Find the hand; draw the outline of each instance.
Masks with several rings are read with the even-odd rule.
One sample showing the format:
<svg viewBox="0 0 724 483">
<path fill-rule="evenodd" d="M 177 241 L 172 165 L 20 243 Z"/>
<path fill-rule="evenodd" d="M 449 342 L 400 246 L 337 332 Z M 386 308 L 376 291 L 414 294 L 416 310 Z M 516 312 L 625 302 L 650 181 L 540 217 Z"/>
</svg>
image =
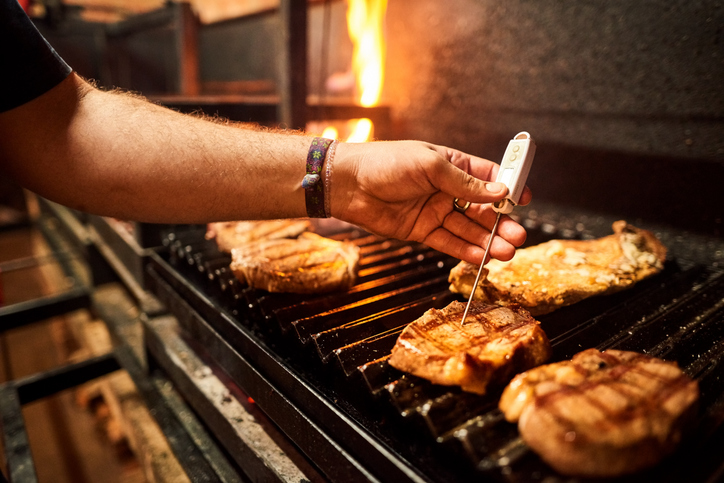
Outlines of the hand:
<svg viewBox="0 0 724 483">
<path fill-rule="evenodd" d="M 460 259 L 480 265 L 496 216 L 489 203 L 502 199 L 508 191 L 503 184 L 489 182 L 495 179 L 499 166 L 495 163 L 448 148 L 418 141 L 400 141 L 356 144 L 341 143 L 337 149 L 332 182 L 332 215 L 384 236 L 419 242 Z M 491 257 L 509 261 L 527 236 L 524 228 L 504 214 L 491 248 Z M 473 202 L 464 215 L 452 209 L 454 197 Z M 528 204 L 532 196 L 530 190 L 526 187 L 520 201 L 522 205 Z"/>
</svg>

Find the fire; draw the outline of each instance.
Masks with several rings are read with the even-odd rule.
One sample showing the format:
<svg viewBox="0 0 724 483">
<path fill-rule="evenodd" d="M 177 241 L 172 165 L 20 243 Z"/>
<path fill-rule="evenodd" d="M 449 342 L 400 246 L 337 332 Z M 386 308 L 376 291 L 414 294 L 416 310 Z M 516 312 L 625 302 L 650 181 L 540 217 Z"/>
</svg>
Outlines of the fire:
<svg viewBox="0 0 724 483">
<path fill-rule="evenodd" d="M 353 44 L 353 67 L 360 96 L 359 100 L 361 105 L 367 107 L 373 106 L 378 103 L 382 88 L 384 76 L 385 44 L 383 33 L 383 23 L 387 4 L 387 0 L 348 0 L 347 21 L 350 38 Z"/>
<path fill-rule="evenodd" d="M 329 126 L 324 129 L 324 130 L 322 134 L 322 137 L 330 139 L 336 139 L 339 135 L 338 130 L 333 126 Z"/>
<path fill-rule="evenodd" d="M 384 78 L 384 67 L 386 47 L 384 39 L 383 25 L 388 0 L 348 0 L 347 19 L 348 32 L 353 45 L 352 69 L 356 80 L 356 91 L 360 105 L 367 107 L 376 106 L 380 99 Z M 348 120 L 349 132 L 346 142 L 366 142 L 372 138 L 374 126 L 370 118 Z M 332 138 L 338 138 L 338 132 L 335 127 L 331 126 L 324 129 L 323 137 Z"/>
<path fill-rule="evenodd" d="M 373 122 L 367 118 L 360 119 L 351 119 L 345 122 L 341 122 L 337 123 L 344 133 L 349 133 L 346 138 L 346 142 L 366 142 L 372 137 L 373 127 Z M 339 131 L 337 127 L 333 126 L 326 126 L 321 135 L 322 137 L 330 139 L 339 139 Z"/>
<path fill-rule="evenodd" d="M 371 137 L 373 128 L 373 124 L 371 120 L 367 118 L 363 118 L 361 119 L 353 120 L 350 122 L 354 124 L 351 130 L 351 134 L 347 137 L 347 142 L 364 142 L 368 141 Z"/>
<path fill-rule="evenodd" d="M 350 38 L 353 44 L 353 70 L 355 74 L 360 104 L 365 107 L 375 106 L 379 101 L 384 78 L 385 45 L 383 27 L 384 18 L 387 4 L 387 0 L 348 0 L 347 21 Z M 366 142 L 372 137 L 373 123 L 367 118 L 357 120 L 347 142 Z"/>
</svg>

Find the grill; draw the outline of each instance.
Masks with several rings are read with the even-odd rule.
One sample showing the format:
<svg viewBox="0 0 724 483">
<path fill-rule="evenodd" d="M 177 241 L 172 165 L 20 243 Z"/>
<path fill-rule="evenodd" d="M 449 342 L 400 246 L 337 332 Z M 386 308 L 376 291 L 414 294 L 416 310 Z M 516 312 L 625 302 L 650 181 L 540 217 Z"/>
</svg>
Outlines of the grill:
<svg viewBox="0 0 724 483">
<path fill-rule="evenodd" d="M 203 227 L 179 228 L 164 235 L 165 249 L 151 255 L 146 283 L 178 319 L 192 346 L 211 357 L 259 406 L 327 477 L 335 481 L 388 481 L 401 482 L 566 480 L 547 466 L 521 441 L 515 425 L 506 422 L 496 406 L 500 391 L 480 397 L 401 373 L 387 364 L 390 351 L 403 327 L 431 307 L 440 308 L 461 297 L 448 291 L 447 275 L 458 261 L 422 245 L 384 239 L 342 223 L 322 219 L 315 231 L 331 238 L 353 240 L 362 250 L 358 284 L 347 292 L 313 296 L 271 294 L 241 285 L 229 270 L 230 257 L 218 251 L 214 242 L 205 240 Z M 553 362 L 565 359 L 586 348 L 634 350 L 678 362 L 685 372 L 699 382 L 701 393 L 699 414 L 691 435 L 673 457 L 634 479 L 660 481 L 708 481 L 724 478 L 724 272 L 721 266 L 724 246 L 721 240 L 632 222 L 655 232 L 670 251 L 663 272 L 624 292 L 593 298 L 539 318 L 553 346 Z M 612 219 L 536 203 L 535 209 L 519 209 L 516 214 L 529 231 L 528 246 L 555 238 L 588 238 L 609 235 Z"/>
</svg>

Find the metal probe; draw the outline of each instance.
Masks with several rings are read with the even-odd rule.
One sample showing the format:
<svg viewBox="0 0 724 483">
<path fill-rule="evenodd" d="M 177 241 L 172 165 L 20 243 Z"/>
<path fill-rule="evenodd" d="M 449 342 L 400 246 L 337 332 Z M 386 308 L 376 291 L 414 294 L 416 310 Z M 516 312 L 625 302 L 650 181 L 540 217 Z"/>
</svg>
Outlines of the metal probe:
<svg viewBox="0 0 724 483">
<path fill-rule="evenodd" d="M 502 214 L 510 213 L 517 204 L 524 189 L 526 182 L 535 153 L 535 143 L 528 132 L 520 132 L 509 142 L 499 169 L 496 181 L 505 184 L 508 189 L 508 193 L 505 198 L 493 204 L 492 209 L 498 213 L 487 244 L 486 249 L 461 320 L 461 326 L 464 324 L 480 278 L 501 218 Z"/>
<path fill-rule="evenodd" d="M 477 288 L 478 284 L 484 265 L 489 253 L 492 243 L 494 237 L 497 230 L 497 227 L 501 217 L 502 213 L 498 212 L 495 222 L 488 241 L 486 249 L 484 254 L 483 261 L 480 266 L 470 295 L 461 321 L 461 326 L 463 325 L 467 316 L 471 303 L 473 299 L 474 293 Z"/>
</svg>

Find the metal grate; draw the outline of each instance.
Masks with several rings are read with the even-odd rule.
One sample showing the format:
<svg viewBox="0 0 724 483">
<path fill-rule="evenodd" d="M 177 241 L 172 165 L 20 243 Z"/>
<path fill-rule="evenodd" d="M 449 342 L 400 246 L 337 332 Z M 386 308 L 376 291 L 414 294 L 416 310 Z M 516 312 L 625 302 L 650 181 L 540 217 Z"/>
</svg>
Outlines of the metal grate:
<svg viewBox="0 0 724 483">
<path fill-rule="evenodd" d="M 361 246 L 360 282 L 348 292 L 313 296 L 271 294 L 240 285 L 228 268 L 230 256 L 219 253 L 214 243 L 203 239 L 203 230 L 176 231 L 167 236 L 168 263 L 157 262 L 155 269 L 164 272 L 164 278 L 196 287 L 188 301 L 191 307 L 216 320 L 217 331 L 233 333 L 232 325 L 246 329 L 281 359 L 275 363 L 262 363 L 261 371 L 276 371 L 274 364 L 292 366 L 304 382 L 311 384 L 352 418 L 344 424 L 359 424 L 421 473 L 420 480 L 441 481 L 453 474 L 462 481 L 487 476 L 495 480 L 524 481 L 559 476 L 540 461 L 520 439 L 515 425 L 506 422 L 497 408 L 499 391 L 484 397 L 437 385 L 400 372 L 387 364 L 389 353 L 403 327 L 432 307 L 442 308 L 458 297 L 448 290 L 447 275 L 458 261 L 421 245 L 381 239 L 351 226 L 320 229 L 322 234 L 339 239 L 348 239 Z M 695 436 L 671 459 L 642 476 L 663 481 L 676 481 L 679 461 L 696 465 L 703 481 L 722 471 L 723 452 L 710 444 L 724 439 L 724 291 L 724 272 L 715 263 L 703 264 L 673 253 L 662 273 L 626 291 L 603 297 L 596 297 L 539 318 L 553 345 L 554 361 L 565 359 L 586 348 L 634 350 L 677 361 L 686 373 L 700 381 L 701 409 Z M 530 245 L 553 238 L 601 236 L 610 225 L 602 220 L 564 221 L 528 214 L 524 221 L 529 231 Z M 354 443 L 344 442 L 355 453 Z M 377 424 L 381 413 L 384 424 Z"/>
</svg>

